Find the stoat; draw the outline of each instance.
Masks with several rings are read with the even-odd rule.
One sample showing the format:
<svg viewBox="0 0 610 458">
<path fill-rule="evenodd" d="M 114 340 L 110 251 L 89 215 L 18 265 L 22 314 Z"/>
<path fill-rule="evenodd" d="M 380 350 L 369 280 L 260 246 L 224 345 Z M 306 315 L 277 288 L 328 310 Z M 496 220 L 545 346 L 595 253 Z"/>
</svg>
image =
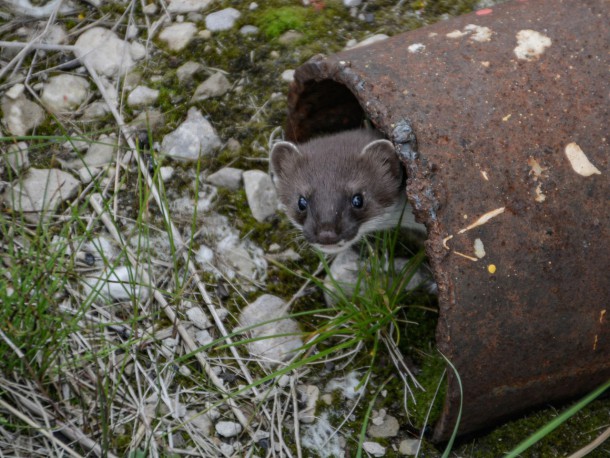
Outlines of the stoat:
<svg viewBox="0 0 610 458">
<path fill-rule="evenodd" d="M 369 232 L 396 227 L 399 223 L 403 226 L 425 234 L 425 227 L 415 221 L 411 210 L 406 201 L 406 174 L 391 142 L 383 138 L 373 129 L 358 129 L 316 138 L 299 145 L 283 141 L 275 144 L 270 154 L 270 173 L 283 209 L 293 224 L 301 230 L 306 240 L 313 246 L 323 252 L 331 254 L 338 253 L 348 248 Z"/>
</svg>

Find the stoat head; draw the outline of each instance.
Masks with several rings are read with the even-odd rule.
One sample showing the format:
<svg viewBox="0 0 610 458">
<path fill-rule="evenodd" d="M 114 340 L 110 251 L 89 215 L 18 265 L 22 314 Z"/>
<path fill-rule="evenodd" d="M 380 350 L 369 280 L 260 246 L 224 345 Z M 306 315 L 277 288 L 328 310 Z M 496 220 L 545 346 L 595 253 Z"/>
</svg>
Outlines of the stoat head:
<svg viewBox="0 0 610 458">
<path fill-rule="evenodd" d="M 315 139 L 300 145 L 288 142 L 279 142 L 273 148 L 270 155 L 270 172 L 284 211 L 295 226 L 301 229 L 306 240 L 313 246 L 326 253 L 336 253 L 342 251 L 360 239 L 364 233 L 394 226 L 397 222 L 395 215 L 398 207 L 404 203 L 404 172 L 391 142 L 378 138 L 377 134 L 366 130 L 354 130 Z"/>
</svg>

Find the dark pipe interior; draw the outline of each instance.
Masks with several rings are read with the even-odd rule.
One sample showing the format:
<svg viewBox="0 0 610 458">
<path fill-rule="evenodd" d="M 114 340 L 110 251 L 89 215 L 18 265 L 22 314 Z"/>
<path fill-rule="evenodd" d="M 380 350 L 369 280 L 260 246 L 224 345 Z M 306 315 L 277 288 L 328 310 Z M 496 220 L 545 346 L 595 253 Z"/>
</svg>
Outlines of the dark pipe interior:
<svg viewBox="0 0 610 458">
<path fill-rule="evenodd" d="M 364 112 L 357 99 L 344 85 L 331 80 L 324 80 L 320 81 L 307 81 L 299 92 L 298 99 L 292 108 L 287 122 L 286 133 L 288 139 L 297 142 L 303 142 L 315 136 L 360 127 L 365 117 Z M 292 91 L 294 97 L 296 91 Z"/>
</svg>

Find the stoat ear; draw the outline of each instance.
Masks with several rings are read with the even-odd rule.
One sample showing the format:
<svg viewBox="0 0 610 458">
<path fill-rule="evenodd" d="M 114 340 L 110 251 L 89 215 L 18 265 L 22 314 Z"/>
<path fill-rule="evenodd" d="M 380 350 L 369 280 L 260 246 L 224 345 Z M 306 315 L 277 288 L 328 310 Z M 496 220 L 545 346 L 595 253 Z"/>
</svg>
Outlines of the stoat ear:
<svg viewBox="0 0 610 458">
<path fill-rule="evenodd" d="M 385 139 L 380 139 L 371 142 L 362 149 L 361 156 L 368 156 L 375 159 L 375 160 L 392 163 L 398 163 L 399 161 L 393 144 L 389 141 Z"/>
<path fill-rule="evenodd" d="M 294 160 L 297 157 L 301 155 L 301 153 L 295 144 L 290 142 L 282 141 L 274 145 L 270 153 L 270 158 L 269 162 L 270 166 L 270 175 L 275 185 L 279 176 L 286 173 L 286 170 Z"/>
</svg>

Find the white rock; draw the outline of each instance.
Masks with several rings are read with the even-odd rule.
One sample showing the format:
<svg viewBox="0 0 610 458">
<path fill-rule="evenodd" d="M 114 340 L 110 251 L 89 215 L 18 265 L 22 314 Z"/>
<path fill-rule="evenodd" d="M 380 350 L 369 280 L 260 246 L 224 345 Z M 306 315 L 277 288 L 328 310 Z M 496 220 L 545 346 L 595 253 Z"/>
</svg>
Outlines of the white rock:
<svg viewBox="0 0 610 458">
<path fill-rule="evenodd" d="M 154 131 L 162 127 L 165 123 L 165 118 L 162 112 L 156 109 L 145 109 L 135 118 L 129 123 L 130 127 L 135 130 L 139 130 Z"/>
<path fill-rule="evenodd" d="M 242 427 L 239 423 L 227 421 L 220 421 L 215 425 L 215 429 L 218 434 L 226 438 L 230 438 L 236 436 L 241 433 Z"/>
<path fill-rule="evenodd" d="M 96 101 L 88 105 L 83 111 L 81 119 L 86 120 L 93 120 L 101 118 L 107 115 L 110 111 L 106 102 L 100 101 Z"/>
<path fill-rule="evenodd" d="M 51 218 L 53 210 L 62 202 L 74 196 L 81 182 L 69 174 L 57 169 L 42 169 L 30 168 L 27 174 L 22 178 L 11 184 L 5 192 L 0 196 L 8 207 L 24 213 L 25 219 L 32 222 L 38 222 L 41 217 L 45 221 Z"/>
<path fill-rule="evenodd" d="M 159 90 L 149 88 L 145 86 L 137 86 L 129 95 L 127 99 L 127 104 L 132 107 L 136 107 L 148 105 L 152 104 L 156 102 L 159 96 Z"/>
<path fill-rule="evenodd" d="M 2 99 L 0 108 L 3 114 L 3 123 L 11 134 L 19 136 L 25 135 L 44 121 L 45 117 L 45 111 L 37 104 L 27 99 L 24 93 L 24 86 L 20 84 L 12 87 L 5 95 Z"/>
<path fill-rule="evenodd" d="M 344 7 L 345 6 L 349 8 L 353 7 L 357 7 L 361 5 L 362 1 L 363 0 L 343 0 Z"/>
<path fill-rule="evenodd" d="M 93 294 L 98 295 L 106 299 L 121 301 L 126 301 L 134 299 L 141 301 L 145 301 L 149 295 L 149 288 L 145 285 L 141 285 L 141 274 L 135 271 L 137 270 L 130 266 L 120 266 L 116 267 L 109 267 L 100 274 L 95 276 L 85 277 L 82 281 L 83 287 L 87 295 Z"/>
<path fill-rule="evenodd" d="M 196 332 L 195 331 L 194 339 L 197 344 L 201 346 L 204 346 L 210 344 L 214 340 L 213 338 L 207 330 L 200 330 Z"/>
<path fill-rule="evenodd" d="M 130 48 L 130 53 L 132 58 L 136 61 L 137 61 L 141 60 L 145 58 L 147 54 L 147 51 L 145 46 L 138 42 L 135 41 L 131 43 Z"/>
<path fill-rule="evenodd" d="M 196 427 L 198 431 L 202 432 L 204 436 L 209 437 L 211 434 L 212 426 L 212 422 L 210 418 L 207 413 L 203 413 L 188 410 L 186 414 L 186 422 Z"/>
<path fill-rule="evenodd" d="M 245 35 L 245 36 L 250 35 L 257 34 L 259 30 L 259 28 L 253 25 L 245 25 L 240 28 L 240 34 Z"/>
<path fill-rule="evenodd" d="M 207 177 L 207 181 L 212 184 L 216 186 L 226 188 L 232 190 L 237 190 L 241 187 L 242 181 L 243 170 L 231 167 L 225 167 L 212 174 Z"/>
<path fill-rule="evenodd" d="M 20 96 L 24 94 L 25 90 L 25 85 L 24 85 L 20 83 L 16 84 L 10 88 L 5 92 L 5 97 L 6 97 L 12 100 L 17 100 Z"/>
<path fill-rule="evenodd" d="M 155 16 L 158 10 L 158 6 L 154 3 L 149 3 L 144 6 L 143 9 L 144 14 L 148 16 Z"/>
<path fill-rule="evenodd" d="M 419 447 L 419 440 L 413 439 L 407 439 L 400 442 L 399 449 L 399 453 L 403 455 L 412 456 L 416 454 Z"/>
<path fill-rule="evenodd" d="M 159 174 L 163 182 L 167 182 L 168 181 L 173 177 L 175 169 L 173 167 L 169 166 L 164 166 L 160 168 L 159 169 Z"/>
<path fill-rule="evenodd" d="M 77 255 L 77 258 L 82 261 L 88 266 L 100 268 L 115 261 L 119 253 L 112 241 L 103 237 L 98 237 L 84 243 Z"/>
<path fill-rule="evenodd" d="M 205 21 L 207 29 L 211 31 L 220 31 L 227 30 L 231 29 L 234 25 L 236 21 L 241 15 L 239 11 L 233 8 L 228 8 L 212 13 L 206 16 Z"/>
<path fill-rule="evenodd" d="M 168 11 L 171 13 L 185 13 L 201 11 L 207 8 L 211 4 L 213 0 L 170 0 L 168 7 Z"/>
<path fill-rule="evenodd" d="M 385 34 L 375 34 L 359 42 L 352 46 L 350 46 L 350 49 L 356 48 L 364 46 L 378 42 L 383 41 L 389 38 L 389 36 Z"/>
<path fill-rule="evenodd" d="M 206 184 L 201 184 L 199 188 L 197 203 L 197 209 L 198 213 L 205 213 L 211 210 L 216 199 L 218 194 L 218 191 L 216 187 Z"/>
<path fill-rule="evenodd" d="M 297 322 L 286 317 L 286 303 L 281 299 L 275 296 L 264 294 L 251 304 L 245 307 L 239 317 L 239 323 L 242 328 L 253 327 L 248 332 L 255 340 L 247 344 L 250 353 L 260 358 L 265 365 L 274 366 L 292 356 L 296 350 L 302 347 L 303 343 L 300 336 L 301 332 Z"/>
<path fill-rule="evenodd" d="M 348 297 L 353 293 L 356 286 L 361 265 L 358 254 L 353 249 L 348 249 L 338 254 L 331 264 L 330 271 L 330 276 L 327 276 L 324 281 L 324 297 L 327 305 L 332 306 L 336 301 L 335 295 L 338 285 L 343 292 Z"/>
<path fill-rule="evenodd" d="M 363 443 L 363 449 L 368 453 L 372 455 L 372 456 L 379 457 L 385 456 L 386 450 L 386 448 L 375 442 L 371 442 L 369 441 Z"/>
<path fill-rule="evenodd" d="M 259 5 L 255 2 L 251 2 L 249 6 L 249 10 L 252 11 L 253 11 L 257 9 L 258 9 Z"/>
<path fill-rule="evenodd" d="M 187 366 L 183 365 L 182 364 L 179 368 L 179 373 L 182 375 L 187 377 L 191 375 L 191 371 Z"/>
<path fill-rule="evenodd" d="M 313 423 L 316 418 L 315 414 L 315 410 L 318 400 L 320 396 L 320 390 L 317 386 L 313 385 L 308 385 L 304 386 L 300 386 L 297 390 L 301 393 L 304 403 L 305 401 L 305 407 L 299 411 L 298 416 L 300 422 L 305 423 Z"/>
<path fill-rule="evenodd" d="M 192 81 L 195 74 L 200 73 L 203 69 L 203 65 L 197 62 L 189 61 L 177 68 L 176 73 L 177 77 L 180 83 L 183 83 Z"/>
<path fill-rule="evenodd" d="M 64 26 L 60 24 L 50 24 L 43 37 L 41 42 L 47 44 L 53 44 L 58 45 L 67 43 L 67 38 L 68 38 L 66 30 Z"/>
<path fill-rule="evenodd" d="M 41 100 L 46 107 L 53 112 L 58 113 L 70 111 L 80 106 L 86 100 L 89 90 L 89 82 L 84 78 L 68 74 L 61 74 L 50 78 L 45 85 L 41 96 Z"/>
<path fill-rule="evenodd" d="M 220 444 L 220 449 L 223 456 L 227 456 L 228 457 L 233 456 L 235 452 L 235 447 L 232 445 L 224 442 Z"/>
<path fill-rule="evenodd" d="M 252 170 L 243 172 L 243 180 L 248 203 L 253 216 L 257 221 L 262 222 L 269 217 L 275 214 L 278 205 L 278 201 L 276 192 L 270 177 L 268 174 L 259 170 Z"/>
<path fill-rule="evenodd" d="M 281 75 L 281 80 L 285 82 L 291 83 L 294 79 L 295 70 L 291 69 L 286 69 L 288 70 L 284 70 Z"/>
<path fill-rule="evenodd" d="M 18 174 L 23 170 L 28 168 L 30 164 L 28 153 L 28 144 L 25 142 L 19 142 L 15 144 L 11 144 L 7 149 L 7 151 L 5 154 L 5 159 L 13 171 Z"/>
<path fill-rule="evenodd" d="M 133 68 L 135 63 L 132 57 L 129 43 L 119 38 L 113 31 L 100 27 L 94 27 L 82 33 L 77 40 L 75 44 L 76 49 L 75 54 L 81 61 L 91 66 L 99 73 L 108 77 L 123 76 Z"/>
<path fill-rule="evenodd" d="M 389 438 L 397 436 L 400 426 L 398 420 L 394 417 L 390 415 L 386 415 L 383 419 L 382 423 L 378 425 L 372 423 L 367 430 L 368 436 L 372 438 Z"/>
<path fill-rule="evenodd" d="M 192 307 L 186 311 L 186 314 L 189 319 L 197 328 L 202 329 L 207 329 L 212 325 L 202 310 L 198 307 Z"/>
<path fill-rule="evenodd" d="M 85 184 L 89 184 L 98 174 L 101 170 L 101 168 L 93 167 L 82 167 L 76 170 L 82 183 Z"/>
<path fill-rule="evenodd" d="M 221 240 L 217 245 L 218 253 L 223 263 L 236 271 L 243 278 L 253 281 L 263 276 L 267 266 L 266 262 L 262 256 L 262 250 L 257 247 L 255 248 L 246 241 L 241 241 L 236 234 L 232 233 Z"/>
<path fill-rule="evenodd" d="M 231 84 L 222 72 L 217 72 L 208 78 L 197 87 L 190 103 L 192 103 L 204 100 L 213 97 L 219 97 L 223 95 L 231 89 Z"/>
<path fill-rule="evenodd" d="M 161 148 L 164 153 L 175 159 L 190 160 L 196 160 L 201 156 L 209 155 L 222 145 L 215 130 L 208 120 L 204 118 L 200 111 L 193 107 L 189 111 L 186 120 L 173 132 L 164 137 Z"/>
<path fill-rule="evenodd" d="M 159 39 L 165 42 L 170 50 L 175 51 L 179 51 L 185 48 L 197 32 L 197 28 L 195 24 L 190 22 L 185 22 L 181 23 L 173 24 L 164 29 L 159 35 Z"/>
</svg>

